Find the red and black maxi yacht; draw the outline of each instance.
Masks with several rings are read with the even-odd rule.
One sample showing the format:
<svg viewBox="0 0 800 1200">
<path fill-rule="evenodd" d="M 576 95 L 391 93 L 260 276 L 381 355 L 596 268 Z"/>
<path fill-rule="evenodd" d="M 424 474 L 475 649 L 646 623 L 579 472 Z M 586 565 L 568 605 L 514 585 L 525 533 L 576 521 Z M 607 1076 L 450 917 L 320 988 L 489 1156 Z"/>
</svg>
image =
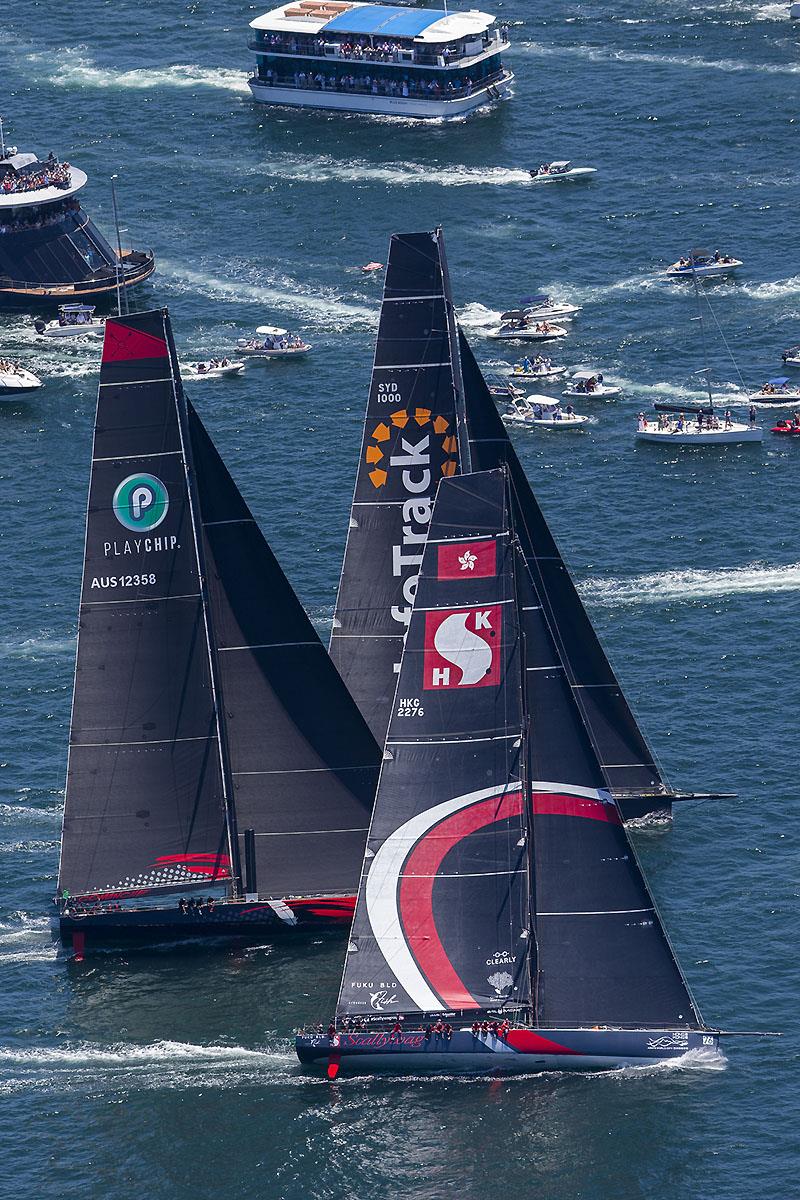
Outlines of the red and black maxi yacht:
<svg viewBox="0 0 800 1200">
<path fill-rule="evenodd" d="M 19 151 L 0 142 L 0 308 L 20 308 L 117 297 L 118 289 L 127 289 L 147 279 L 156 268 L 153 253 L 149 250 L 114 249 L 82 209 L 77 195 L 87 182 L 86 173 L 70 163 L 59 161 L 52 154 L 41 162 L 34 153 Z"/>
<path fill-rule="evenodd" d="M 554 560 L 530 551 L 530 493 L 519 489 L 510 465 L 471 474 L 468 453 L 458 474 L 439 482 L 406 634 L 335 1020 L 329 1032 L 298 1035 L 297 1050 L 301 1063 L 337 1072 L 377 1071 L 516 1072 L 621 1067 L 677 1059 L 691 1052 L 717 1053 L 720 1032 L 705 1027 L 678 965 L 585 724 L 543 593 Z"/>
<path fill-rule="evenodd" d="M 191 403 L 183 391 L 168 313 L 158 310 L 106 320 L 94 437 L 56 917 L 59 933 L 81 954 L 86 941 L 153 940 L 349 925 L 378 774 L 380 750 Z"/>
<path fill-rule="evenodd" d="M 464 471 L 469 460 L 476 471 L 507 465 L 517 492 L 526 499 L 519 532 L 528 560 L 538 562 L 540 595 L 584 728 L 600 764 L 604 785 L 618 802 L 624 819 L 669 815 L 674 800 L 722 798 L 722 793 L 678 793 L 669 785 L 641 729 L 589 617 L 527 479 L 472 352 L 455 318 L 442 229 L 392 236 L 352 511 L 330 645 L 331 656 L 379 743 L 386 737 L 400 658 L 438 481 Z"/>
</svg>

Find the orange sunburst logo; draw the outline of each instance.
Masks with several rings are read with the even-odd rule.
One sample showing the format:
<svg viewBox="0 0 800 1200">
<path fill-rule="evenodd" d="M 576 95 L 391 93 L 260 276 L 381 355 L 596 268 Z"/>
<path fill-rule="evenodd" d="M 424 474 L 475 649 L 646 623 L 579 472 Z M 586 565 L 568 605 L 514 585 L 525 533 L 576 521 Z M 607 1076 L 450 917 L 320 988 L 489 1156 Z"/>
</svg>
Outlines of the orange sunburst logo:
<svg viewBox="0 0 800 1200">
<path fill-rule="evenodd" d="M 434 418 L 431 409 L 418 407 L 411 411 L 402 408 L 390 414 L 387 419 L 378 423 L 372 431 L 365 449 L 365 461 L 371 467 L 368 476 L 375 489 L 383 488 L 388 478 L 388 462 L 385 443 L 389 441 L 393 428 L 403 430 L 412 422 L 421 429 L 430 424 L 434 434 L 441 438 L 441 447 L 447 457 L 441 467 L 442 475 L 449 477 L 456 473 L 458 465 L 458 446 L 457 439 L 450 431 L 450 422 L 440 414 Z"/>
</svg>

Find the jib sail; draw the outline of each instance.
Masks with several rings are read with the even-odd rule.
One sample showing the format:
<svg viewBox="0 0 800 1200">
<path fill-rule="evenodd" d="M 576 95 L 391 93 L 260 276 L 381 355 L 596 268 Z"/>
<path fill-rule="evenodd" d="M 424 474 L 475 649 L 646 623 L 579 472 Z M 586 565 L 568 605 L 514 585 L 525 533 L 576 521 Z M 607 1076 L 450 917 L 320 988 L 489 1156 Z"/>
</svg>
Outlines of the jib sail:
<svg viewBox="0 0 800 1200">
<path fill-rule="evenodd" d="M 523 704 L 521 646 L 515 599 L 514 558 L 503 472 L 453 479 L 440 488 L 404 649 L 339 1002 L 339 1014 L 464 1011 L 530 1004 L 530 906 L 523 771 Z"/>
<path fill-rule="evenodd" d="M 189 491 L 187 450 L 178 410 L 179 382 L 166 311 L 155 311 L 106 322 L 92 460 L 59 882 L 59 889 L 73 894 L 138 892 L 230 880 L 235 856 L 228 830 L 222 744 L 214 696 L 198 551 Z"/>
</svg>

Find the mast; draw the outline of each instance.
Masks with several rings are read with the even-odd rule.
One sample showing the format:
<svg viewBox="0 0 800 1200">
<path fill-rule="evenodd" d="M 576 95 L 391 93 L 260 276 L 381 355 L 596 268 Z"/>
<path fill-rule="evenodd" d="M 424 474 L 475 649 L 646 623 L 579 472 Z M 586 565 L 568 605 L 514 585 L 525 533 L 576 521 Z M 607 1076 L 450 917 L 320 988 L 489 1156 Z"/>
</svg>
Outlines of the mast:
<svg viewBox="0 0 800 1200">
<path fill-rule="evenodd" d="M 704 319 L 702 314 L 700 290 L 694 258 L 693 257 L 692 276 L 697 304 L 698 314 L 698 319 L 700 324 L 705 367 L 704 371 L 709 400 L 709 405 L 712 411 L 714 407 L 710 376 L 710 367 L 707 344 L 707 339 Z"/>
<path fill-rule="evenodd" d="M 457 433 L 460 451 L 460 469 L 462 474 L 469 473 L 472 469 L 471 450 L 469 441 L 463 376 L 459 351 L 459 333 L 451 285 L 443 231 L 442 227 L 436 227 L 435 235 L 440 247 L 442 281 L 451 357 Z"/>
<path fill-rule="evenodd" d="M 117 260 L 115 273 L 116 279 L 117 303 L 117 315 L 122 316 L 122 290 L 121 286 L 122 256 L 121 240 L 115 183 L 118 178 L 116 174 L 111 176 L 111 193 L 117 245 Z M 129 311 L 128 297 L 125 291 L 125 312 Z"/>
</svg>

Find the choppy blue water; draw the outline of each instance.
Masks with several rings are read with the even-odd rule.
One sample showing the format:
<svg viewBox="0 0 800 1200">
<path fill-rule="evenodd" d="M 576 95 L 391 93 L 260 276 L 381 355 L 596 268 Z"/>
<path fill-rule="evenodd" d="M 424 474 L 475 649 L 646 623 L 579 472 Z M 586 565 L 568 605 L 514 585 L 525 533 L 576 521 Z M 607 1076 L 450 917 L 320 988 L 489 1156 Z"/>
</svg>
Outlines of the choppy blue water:
<svg viewBox="0 0 800 1200">
<path fill-rule="evenodd" d="M 57 959 L 45 920 L 56 872 L 97 349 L 41 346 L 24 315 L 0 317 L 0 352 L 20 357 L 47 379 L 34 402 L 0 406 L 0 1142 L 5 1146 L 0 1193 L 43 1198 L 311 1198 L 540 1196 L 545 1200 L 737 1200 L 797 1196 L 797 742 L 800 567 L 796 521 L 799 446 L 777 442 L 708 454 L 633 446 L 633 415 L 658 396 L 692 398 L 703 362 L 691 295 L 659 278 L 659 270 L 695 243 L 740 253 L 747 262 L 739 280 L 713 287 L 714 308 L 750 385 L 780 371 L 780 350 L 800 338 L 798 259 L 800 26 L 791 27 L 784 4 L 737 0 L 506 3 L 496 8 L 513 26 L 516 97 L 501 108 L 450 127 L 258 109 L 245 90 L 247 21 L 261 9 L 227 0 L 155 3 L 18 0 L 4 11 L 0 55 L 3 115 L 20 147 L 65 155 L 90 173 L 85 207 L 109 229 L 108 176 L 120 172 L 123 219 L 135 243 L 155 248 L 160 269 L 137 303 L 168 304 L 186 357 L 218 353 L 262 321 L 299 327 L 316 346 L 307 363 L 250 369 L 241 381 L 197 383 L 192 395 L 298 591 L 323 630 L 330 621 L 345 532 L 381 284 L 358 268 L 385 255 L 390 232 L 444 222 L 457 298 L 481 361 L 494 366 L 513 357 L 478 335 L 488 315 L 541 288 L 585 305 L 561 356 L 567 365 L 594 364 L 626 383 L 625 400 L 593 404 L 596 423 L 578 436 L 514 435 L 520 452 L 629 692 L 670 777 L 684 785 L 737 791 L 734 802 L 680 808 L 672 832 L 643 831 L 636 842 L 705 1017 L 726 1027 L 784 1029 L 783 1041 L 731 1043 L 728 1060 L 600 1076 L 322 1083 L 298 1072 L 290 1043 L 293 1026 L 331 1011 L 344 945 L 339 935 L 298 945 L 98 955 L 80 966 Z M 556 156 L 597 165 L 602 173 L 587 187 L 531 188 L 524 168 Z M 738 382 L 719 337 L 710 337 L 715 380 L 723 396 Z"/>
</svg>

